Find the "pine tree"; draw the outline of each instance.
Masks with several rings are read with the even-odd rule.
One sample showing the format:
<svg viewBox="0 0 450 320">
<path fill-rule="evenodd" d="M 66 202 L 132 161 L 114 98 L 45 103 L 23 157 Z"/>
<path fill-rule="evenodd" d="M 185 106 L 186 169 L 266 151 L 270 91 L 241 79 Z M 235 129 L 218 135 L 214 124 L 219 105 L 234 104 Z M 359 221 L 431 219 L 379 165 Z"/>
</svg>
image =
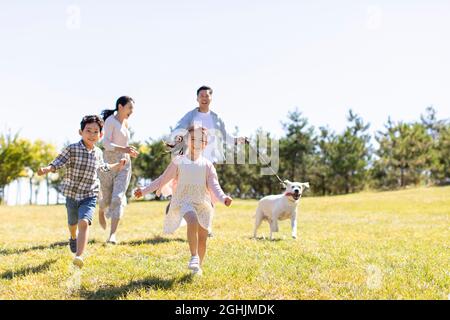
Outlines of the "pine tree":
<svg viewBox="0 0 450 320">
<path fill-rule="evenodd" d="M 279 144 L 280 148 L 280 172 L 288 179 L 292 181 L 309 181 L 312 175 L 309 169 L 313 166 L 313 162 L 316 143 L 316 139 L 313 126 L 309 126 L 307 119 L 303 117 L 301 112 L 297 108 L 292 112 L 288 112 L 288 121 L 282 123 L 286 136 L 280 140 Z"/>
<path fill-rule="evenodd" d="M 422 123 L 411 123 L 411 124 L 400 122 L 396 124 L 389 119 L 385 127 L 386 131 L 377 133 L 376 137 L 379 147 L 376 153 L 378 157 L 374 167 L 374 178 L 378 179 L 378 185 L 381 187 L 404 187 L 410 184 L 416 185 L 425 180 L 426 171 L 431 167 L 436 156 L 432 137 L 427 131 L 427 129 Z"/>
<path fill-rule="evenodd" d="M 347 193 L 359 191 L 364 188 L 370 159 L 370 135 L 366 133 L 370 124 L 365 124 L 361 117 L 354 113 L 350 110 L 346 120 L 350 123 L 343 133 L 334 137 L 329 147 L 330 161 L 330 170 L 333 177 L 332 182 L 334 193 Z"/>
</svg>

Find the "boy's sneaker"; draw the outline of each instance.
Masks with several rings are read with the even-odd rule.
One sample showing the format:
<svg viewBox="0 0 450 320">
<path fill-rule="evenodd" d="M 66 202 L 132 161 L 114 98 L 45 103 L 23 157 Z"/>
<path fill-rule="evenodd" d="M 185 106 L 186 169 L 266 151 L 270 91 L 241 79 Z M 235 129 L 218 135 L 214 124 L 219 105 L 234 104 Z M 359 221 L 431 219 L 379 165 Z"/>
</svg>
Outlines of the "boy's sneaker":
<svg viewBox="0 0 450 320">
<path fill-rule="evenodd" d="M 84 263 L 83 259 L 79 256 L 76 256 L 73 261 L 73 264 L 81 269 L 83 267 Z"/>
<path fill-rule="evenodd" d="M 188 265 L 188 269 L 192 270 L 194 272 L 198 272 L 200 270 L 199 257 L 200 256 L 192 256 L 190 260 Z"/>
<path fill-rule="evenodd" d="M 70 237 L 69 242 L 70 249 L 72 253 L 76 253 L 77 249 L 77 239 L 73 239 L 71 238 Z"/>
</svg>

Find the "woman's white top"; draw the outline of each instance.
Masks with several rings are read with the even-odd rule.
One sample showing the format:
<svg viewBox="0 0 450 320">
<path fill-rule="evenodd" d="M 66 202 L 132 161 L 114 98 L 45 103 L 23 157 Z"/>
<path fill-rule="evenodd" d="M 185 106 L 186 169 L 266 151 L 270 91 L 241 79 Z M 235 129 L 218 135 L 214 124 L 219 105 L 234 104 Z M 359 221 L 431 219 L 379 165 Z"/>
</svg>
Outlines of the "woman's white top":
<svg viewBox="0 0 450 320">
<path fill-rule="evenodd" d="M 130 138 L 130 133 L 127 126 L 125 120 L 122 124 L 114 115 L 110 115 L 106 120 L 104 124 L 103 132 L 104 132 L 103 144 L 106 151 L 115 151 L 115 147 L 119 146 L 122 147 L 128 147 Z"/>
</svg>

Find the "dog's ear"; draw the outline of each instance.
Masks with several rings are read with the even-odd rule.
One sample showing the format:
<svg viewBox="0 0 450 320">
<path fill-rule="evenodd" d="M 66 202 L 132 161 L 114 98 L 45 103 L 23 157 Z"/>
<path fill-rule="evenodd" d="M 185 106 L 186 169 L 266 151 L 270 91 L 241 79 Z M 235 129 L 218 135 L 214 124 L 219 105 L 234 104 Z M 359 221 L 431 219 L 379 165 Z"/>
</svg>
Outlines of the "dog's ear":
<svg viewBox="0 0 450 320">
<path fill-rule="evenodd" d="M 309 189 L 310 187 L 310 186 L 309 182 L 304 182 L 306 183 L 302 183 L 302 184 L 304 187 Z"/>
<path fill-rule="evenodd" d="M 288 180 L 284 180 L 285 185 L 286 185 L 293 183 Z"/>
</svg>

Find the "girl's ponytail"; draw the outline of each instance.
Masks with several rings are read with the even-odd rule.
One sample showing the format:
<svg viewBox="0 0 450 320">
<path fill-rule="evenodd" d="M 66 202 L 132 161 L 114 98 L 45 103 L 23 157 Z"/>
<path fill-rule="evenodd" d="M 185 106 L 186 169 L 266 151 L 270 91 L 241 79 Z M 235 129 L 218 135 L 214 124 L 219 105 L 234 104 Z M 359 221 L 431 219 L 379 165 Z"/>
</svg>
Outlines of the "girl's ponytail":
<svg viewBox="0 0 450 320">
<path fill-rule="evenodd" d="M 122 96 L 116 100 L 116 108 L 114 109 L 106 109 L 101 112 L 103 119 L 105 122 L 107 118 L 114 114 L 114 112 L 118 111 L 120 105 L 124 106 L 131 101 L 131 102 L 135 102 L 134 101 L 131 97 L 127 96 Z"/>
<path fill-rule="evenodd" d="M 101 116 L 103 117 L 103 121 L 106 121 L 107 118 L 114 114 L 114 112 L 118 109 L 106 109 L 101 112 Z"/>
</svg>

